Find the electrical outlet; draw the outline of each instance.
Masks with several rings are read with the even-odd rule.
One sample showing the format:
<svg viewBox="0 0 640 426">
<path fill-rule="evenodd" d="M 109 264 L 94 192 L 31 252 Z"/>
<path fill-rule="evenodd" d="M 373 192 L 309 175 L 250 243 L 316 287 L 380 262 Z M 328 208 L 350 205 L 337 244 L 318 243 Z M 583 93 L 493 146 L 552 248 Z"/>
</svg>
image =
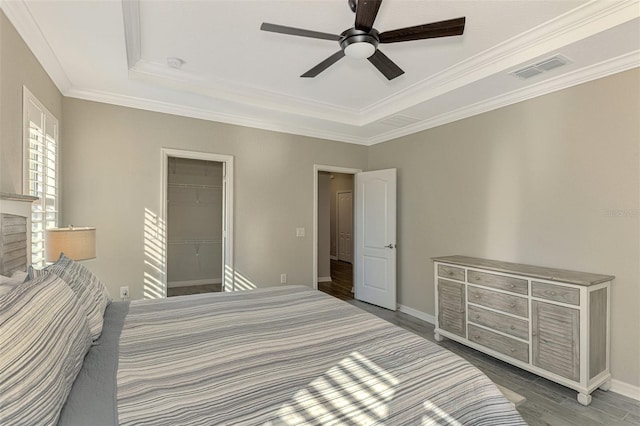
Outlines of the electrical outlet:
<svg viewBox="0 0 640 426">
<path fill-rule="evenodd" d="M 304 237 L 305 235 L 305 228 L 303 227 L 301 228 L 296 228 L 296 237 Z"/>
<path fill-rule="evenodd" d="M 127 300 L 129 297 L 129 287 L 127 286 L 122 286 L 124 287 L 120 287 L 120 298 L 123 300 Z"/>
<path fill-rule="evenodd" d="M 286 284 L 287 282 L 287 274 L 285 273 L 283 274 L 281 274 L 280 279 L 281 284 Z"/>
</svg>

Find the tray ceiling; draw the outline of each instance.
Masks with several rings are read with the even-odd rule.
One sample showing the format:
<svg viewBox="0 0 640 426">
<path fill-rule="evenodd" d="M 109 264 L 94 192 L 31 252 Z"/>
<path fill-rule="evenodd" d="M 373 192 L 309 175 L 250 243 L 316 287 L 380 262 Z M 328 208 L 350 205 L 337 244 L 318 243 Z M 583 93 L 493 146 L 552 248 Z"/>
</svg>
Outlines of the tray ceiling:
<svg viewBox="0 0 640 426">
<path fill-rule="evenodd" d="M 464 36 L 380 45 L 380 49 L 404 70 L 405 74 L 389 82 L 367 61 L 345 58 L 311 80 L 298 76 L 340 49 L 336 42 L 262 32 L 259 24 L 266 22 L 336 34 L 354 25 L 354 17 L 345 0 L 295 1 L 248 0 L 172 1 L 33 1 L 15 0 L 1 2 L 2 8 L 65 96 L 341 141 L 371 145 L 628 69 L 640 66 L 640 6 L 637 0 L 464 1 L 384 0 L 373 27 L 383 31 L 463 16 L 467 17 Z M 509 73 L 557 55 L 568 58 L 570 63 L 527 79 L 520 79 Z M 176 68 L 175 58 L 185 61 Z"/>
</svg>

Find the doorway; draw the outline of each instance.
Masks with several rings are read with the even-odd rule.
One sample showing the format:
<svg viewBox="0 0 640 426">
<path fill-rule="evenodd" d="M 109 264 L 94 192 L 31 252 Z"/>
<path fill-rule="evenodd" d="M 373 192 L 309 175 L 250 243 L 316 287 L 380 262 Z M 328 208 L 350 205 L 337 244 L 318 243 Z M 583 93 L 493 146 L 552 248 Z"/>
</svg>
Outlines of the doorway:
<svg viewBox="0 0 640 426">
<path fill-rule="evenodd" d="M 163 149 L 162 196 L 163 200 L 162 221 L 165 229 L 164 244 L 164 286 L 167 296 L 226 291 L 233 291 L 232 256 L 232 181 L 233 157 L 223 155 Z"/>
<path fill-rule="evenodd" d="M 353 196 L 354 174 L 345 173 L 318 171 L 317 225 L 318 243 L 317 249 L 318 289 L 343 300 L 353 299 Z"/>
<path fill-rule="evenodd" d="M 353 263 L 353 199 L 355 174 L 362 170 L 330 166 L 314 165 L 314 245 L 313 280 L 314 288 L 330 293 L 344 300 L 353 298 L 353 284 L 354 280 Z M 342 211 L 342 242 L 341 246 L 339 217 Z M 342 197 L 342 209 L 339 209 L 340 199 Z M 350 224 L 351 230 L 347 231 Z M 349 203 L 351 208 L 349 213 Z"/>
<path fill-rule="evenodd" d="M 323 187 L 319 183 L 323 178 L 322 172 L 350 174 L 354 177 L 353 192 L 353 235 L 354 245 L 351 277 L 354 283 L 353 298 L 392 310 L 397 310 L 396 287 L 396 207 L 397 169 L 376 170 L 364 172 L 360 170 L 329 166 L 314 165 L 313 210 L 313 289 L 319 289 L 319 282 L 323 282 L 324 275 L 318 275 L 320 260 L 319 253 L 323 252 L 321 236 L 323 235 L 321 221 L 324 216 L 319 208 L 324 197 L 319 197 Z"/>
<path fill-rule="evenodd" d="M 167 236 L 167 296 L 173 296 L 222 291 L 222 214 L 223 210 L 222 187 L 224 164 L 220 162 L 176 157 L 168 157 Z"/>
</svg>

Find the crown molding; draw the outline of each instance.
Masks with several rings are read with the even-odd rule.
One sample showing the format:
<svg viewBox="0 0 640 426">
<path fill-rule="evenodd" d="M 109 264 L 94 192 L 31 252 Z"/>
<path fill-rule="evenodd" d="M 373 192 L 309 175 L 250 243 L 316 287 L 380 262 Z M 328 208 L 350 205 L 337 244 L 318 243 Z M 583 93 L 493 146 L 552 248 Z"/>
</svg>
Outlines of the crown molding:
<svg viewBox="0 0 640 426">
<path fill-rule="evenodd" d="M 65 93 L 66 97 L 74 98 L 143 110 L 224 123 L 284 133 L 362 145 L 369 145 L 368 139 L 341 133 L 303 127 L 258 119 L 250 117 L 224 113 L 165 102 L 130 96 L 88 89 L 80 89 L 74 88 Z"/>
<path fill-rule="evenodd" d="M 529 86 L 439 115 L 402 128 L 383 133 L 371 138 L 357 137 L 351 135 L 301 127 L 241 116 L 146 99 L 92 90 L 71 89 L 65 96 L 115 105 L 163 113 L 242 126 L 362 145 L 369 146 L 388 141 L 487 112 L 510 105 L 634 68 L 640 67 L 640 51 L 635 51 L 609 60 L 554 77 Z"/>
<path fill-rule="evenodd" d="M 353 109 L 287 95 L 220 79 L 205 78 L 197 74 L 169 68 L 162 64 L 153 63 L 140 58 L 133 68 L 128 69 L 130 78 L 196 94 L 216 99 L 220 99 L 251 107 L 275 110 L 286 113 L 345 124 L 359 126 L 361 122 L 359 111 Z"/>
<path fill-rule="evenodd" d="M 291 114 L 322 119 L 355 126 L 364 126 L 494 74 L 517 66 L 525 62 L 640 16 L 639 0 L 627 0 L 620 2 L 604 2 L 600 0 L 593 0 L 461 62 L 435 75 L 410 86 L 395 94 L 360 110 L 342 107 L 337 105 L 290 96 L 254 87 L 249 87 L 229 81 L 219 81 L 177 70 L 171 70 L 162 65 L 149 63 L 140 58 L 139 0 L 123 0 L 123 12 L 125 16 L 125 37 L 127 49 L 139 53 L 133 60 L 129 60 L 130 76 L 165 86 L 253 107 L 272 109 Z"/>
<path fill-rule="evenodd" d="M 640 17 L 640 8 L 638 0 L 628 0 L 621 2 L 613 2 L 593 0 L 583 5 L 486 50 L 430 77 L 406 88 L 401 91 L 362 110 L 361 113 L 369 117 L 368 122 L 376 121 L 476 81 L 517 66 L 530 60 L 631 20 Z"/>
<path fill-rule="evenodd" d="M 27 5 L 24 1 L 16 1 L 0 0 L 0 7 L 11 22 L 19 34 L 35 56 L 58 89 L 63 94 L 69 90 L 72 86 L 71 82 L 64 70 L 60 62 L 45 38 L 40 28 L 33 17 Z"/>
<path fill-rule="evenodd" d="M 209 97 L 225 99 L 244 105 L 362 127 L 490 75 L 518 66 L 524 62 L 628 21 L 640 17 L 640 2 L 636 0 L 613 2 L 594 0 L 485 51 L 362 110 L 351 109 L 226 82 L 213 82 L 191 74 L 188 78 L 178 70 L 172 70 L 141 60 L 139 0 L 122 0 L 127 48 L 127 59 L 131 77 L 154 82 L 167 86 L 202 94 L 204 86 Z M 372 145 L 468 117 L 638 66 L 638 51 L 585 68 L 424 120 L 415 124 L 367 138 L 245 116 L 224 113 L 124 95 L 74 87 L 30 12 L 25 0 L 0 0 L 0 6 L 63 95 L 93 101 L 280 132 L 364 145 Z"/>
<path fill-rule="evenodd" d="M 538 83 L 463 107 L 402 128 L 381 134 L 368 140 L 369 146 L 412 134 L 500 108 L 567 88 L 634 68 L 640 67 L 640 49 L 633 52 L 586 67 L 545 80 Z"/>
<path fill-rule="evenodd" d="M 139 0 L 122 0 L 123 19 L 125 38 L 125 44 L 127 56 L 127 63 L 129 69 L 133 68 L 141 58 L 141 40 L 140 17 L 140 13 Z"/>
</svg>

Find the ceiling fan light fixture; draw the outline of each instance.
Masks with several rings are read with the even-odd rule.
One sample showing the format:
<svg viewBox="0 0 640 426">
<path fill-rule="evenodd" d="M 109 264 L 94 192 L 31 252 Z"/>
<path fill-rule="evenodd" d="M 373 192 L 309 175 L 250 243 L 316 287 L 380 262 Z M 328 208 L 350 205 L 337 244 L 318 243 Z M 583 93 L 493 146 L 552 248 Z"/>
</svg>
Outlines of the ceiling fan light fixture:
<svg viewBox="0 0 640 426">
<path fill-rule="evenodd" d="M 368 42 L 357 42 L 348 45 L 344 48 L 344 52 L 347 57 L 358 59 L 365 59 L 370 57 L 375 53 L 376 47 L 372 44 Z"/>
</svg>

